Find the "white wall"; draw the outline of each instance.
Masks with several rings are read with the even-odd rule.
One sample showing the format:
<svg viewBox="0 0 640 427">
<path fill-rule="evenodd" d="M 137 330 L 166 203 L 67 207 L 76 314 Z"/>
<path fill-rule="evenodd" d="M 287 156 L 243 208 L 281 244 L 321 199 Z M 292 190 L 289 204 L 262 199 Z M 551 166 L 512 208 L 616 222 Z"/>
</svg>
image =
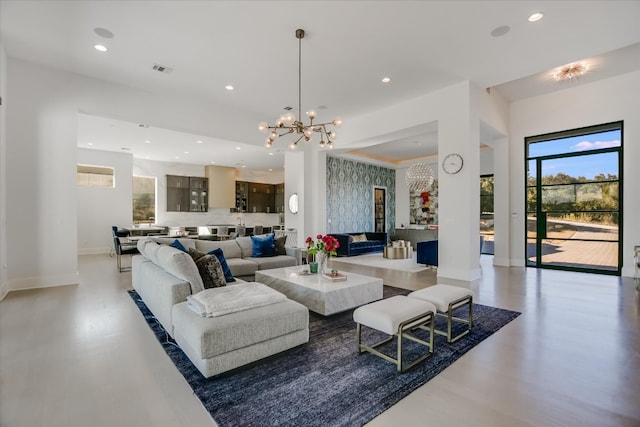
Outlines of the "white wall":
<svg viewBox="0 0 640 427">
<path fill-rule="evenodd" d="M 640 70 L 620 76 L 572 88 L 547 95 L 516 102 L 511 105 L 511 124 L 510 147 L 511 180 L 514 184 L 511 189 L 510 208 L 512 212 L 511 263 L 515 265 L 524 265 L 525 201 L 524 188 L 524 137 L 571 129 L 621 120 L 624 121 L 623 145 L 624 161 L 623 177 L 624 181 L 623 200 L 624 217 L 623 242 L 623 276 L 633 276 L 633 245 L 640 245 L 640 223 L 637 219 L 640 214 L 640 169 L 637 164 L 640 154 L 640 96 Z"/>
<path fill-rule="evenodd" d="M 11 101 L 6 110 L 6 177 L 7 193 L 6 197 L 7 221 L 6 242 L 10 242 L 11 250 L 7 254 L 9 290 L 70 284 L 77 283 L 77 203 L 76 180 L 77 102 L 69 88 L 73 85 L 68 74 L 49 69 L 43 70 L 9 58 L 7 65 L 7 99 Z"/>
<path fill-rule="evenodd" d="M 6 154 L 7 143 L 6 140 L 6 119 L 7 87 L 6 83 L 7 77 L 7 61 L 6 52 L 0 42 L 0 97 L 2 100 L 2 105 L 0 105 L 0 300 L 4 297 L 9 290 L 9 286 L 7 272 L 7 226 L 7 177 Z"/>
<path fill-rule="evenodd" d="M 115 187 L 111 188 L 83 187 L 77 187 L 78 249 L 79 254 L 107 253 L 113 246 L 111 226 L 126 227 L 132 225 L 132 168 L 133 158 L 131 154 L 86 149 L 78 149 L 78 163 L 97 166 L 110 167 L 114 169 L 114 177 Z"/>
<path fill-rule="evenodd" d="M 356 146 L 361 141 L 419 126 L 436 121 L 438 125 L 438 166 L 447 154 L 458 152 L 464 156 L 464 169 L 457 175 L 439 174 L 439 239 L 442 243 L 439 249 L 439 278 L 472 281 L 480 277 L 479 260 L 479 217 L 478 213 L 480 163 L 479 146 L 480 122 L 506 135 L 508 127 L 508 105 L 498 93 L 489 94 L 468 82 L 464 82 L 362 116 L 350 118 L 342 127 L 340 140 L 343 147 Z M 396 218 L 397 223 L 403 223 L 401 216 Z"/>
<path fill-rule="evenodd" d="M 77 151 L 77 116 L 78 112 L 161 126 L 166 128 L 222 138 L 230 134 L 247 139 L 255 135 L 254 125 L 239 128 L 233 121 L 240 115 L 227 106 L 210 105 L 202 100 L 167 94 L 158 95 L 124 86 L 42 66 L 8 56 L 6 62 L 6 81 L 11 81 L 11 85 L 6 85 L 6 100 L 12 100 L 6 111 L 6 146 L 5 163 L 6 195 L 2 205 L 6 207 L 6 234 L 0 234 L 3 244 L 11 241 L 11 251 L 6 253 L 7 277 L 4 289 L 10 290 L 77 283 L 78 231 L 76 177 Z M 243 119 L 251 123 L 258 123 L 262 118 L 243 115 Z M 264 223 L 278 223 L 267 216 Z M 97 237 L 87 237 L 88 242 L 96 241 Z M 168 221 L 182 221 L 168 216 Z M 132 201 L 121 201 L 128 205 Z"/>
</svg>

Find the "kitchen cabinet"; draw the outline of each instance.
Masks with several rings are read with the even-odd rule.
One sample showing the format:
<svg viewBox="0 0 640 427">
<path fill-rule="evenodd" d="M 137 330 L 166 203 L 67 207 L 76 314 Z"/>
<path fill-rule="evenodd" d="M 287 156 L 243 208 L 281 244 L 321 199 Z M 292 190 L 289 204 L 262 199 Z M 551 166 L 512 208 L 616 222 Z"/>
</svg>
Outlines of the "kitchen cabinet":
<svg viewBox="0 0 640 427">
<path fill-rule="evenodd" d="M 248 182 L 242 181 L 236 181 L 235 185 L 236 187 L 236 193 L 235 212 L 247 212 L 248 206 Z"/>
<path fill-rule="evenodd" d="M 236 203 L 235 212 L 260 213 L 275 213 L 284 211 L 284 184 L 277 185 L 261 183 L 240 181 L 236 181 Z"/>
<path fill-rule="evenodd" d="M 189 182 L 190 198 L 189 211 L 194 212 L 208 212 L 208 178 L 190 177 Z"/>
<path fill-rule="evenodd" d="M 166 175 L 167 187 L 167 212 L 204 212 L 208 211 L 208 178 L 170 175 Z"/>
<path fill-rule="evenodd" d="M 275 211 L 278 213 L 283 213 L 285 208 L 285 203 L 284 192 L 285 190 L 284 183 L 280 183 L 282 184 L 277 184 L 273 187 L 275 187 L 274 204 Z"/>
<path fill-rule="evenodd" d="M 211 208 L 227 208 L 236 209 L 236 192 L 235 179 L 236 169 L 231 167 L 215 166 L 209 165 L 205 167 L 205 176 L 208 180 L 209 189 L 208 200 L 208 206 Z"/>
<path fill-rule="evenodd" d="M 184 176 L 166 175 L 167 185 L 167 211 L 178 212 L 189 212 L 189 177 Z"/>
</svg>

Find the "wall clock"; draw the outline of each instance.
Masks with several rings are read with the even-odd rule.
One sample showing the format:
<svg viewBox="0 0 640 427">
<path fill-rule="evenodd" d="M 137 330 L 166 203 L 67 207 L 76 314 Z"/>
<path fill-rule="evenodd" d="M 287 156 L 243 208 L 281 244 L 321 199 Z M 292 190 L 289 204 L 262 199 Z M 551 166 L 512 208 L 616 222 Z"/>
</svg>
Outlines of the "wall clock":
<svg viewBox="0 0 640 427">
<path fill-rule="evenodd" d="M 463 159 L 461 155 L 456 153 L 448 154 L 444 159 L 442 163 L 442 167 L 445 172 L 449 174 L 456 174 L 462 169 L 463 165 Z"/>
<path fill-rule="evenodd" d="M 288 207 L 290 212 L 294 214 L 298 213 L 298 197 L 297 193 L 293 193 L 290 197 L 288 201 Z"/>
</svg>

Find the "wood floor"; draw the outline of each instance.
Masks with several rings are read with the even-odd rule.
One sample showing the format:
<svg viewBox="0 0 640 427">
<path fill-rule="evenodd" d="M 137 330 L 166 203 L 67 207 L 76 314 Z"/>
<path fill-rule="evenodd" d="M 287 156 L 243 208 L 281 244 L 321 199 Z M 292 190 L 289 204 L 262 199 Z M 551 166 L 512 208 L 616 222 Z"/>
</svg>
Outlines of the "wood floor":
<svg viewBox="0 0 640 427">
<path fill-rule="evenodd" d="M 492 267 L 490 256 L 482 256 L 482 280 L 473 286 L 475 302 L 523 312 L 520 317 L 469 352 L 438 376 L 372 421 L 369 426 L 618 426 L 640 426 L 640 301 L 632 279 L 544 270 Z M 156 340 L 125 291 L 130 288 L 130 273 L 117 273 L 115 259 L 104 255 L 80 256 L 80 285 L 10 293 L 0 304 L 0 427 L 40 426 L 211 426 L 215 425 Z M 385 282 L 415 290 L 435 282 L 434 271 L 412 274 L 344 265 L 339 268 L 383 277 Z"/>
</svg>

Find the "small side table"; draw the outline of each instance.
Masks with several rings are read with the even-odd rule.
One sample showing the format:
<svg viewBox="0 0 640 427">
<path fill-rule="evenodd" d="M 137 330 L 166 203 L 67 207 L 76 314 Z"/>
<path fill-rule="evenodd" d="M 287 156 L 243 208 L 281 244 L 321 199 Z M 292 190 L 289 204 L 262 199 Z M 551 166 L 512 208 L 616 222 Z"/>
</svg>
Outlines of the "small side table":
<svg viewBox="0 0 640 427">
<path fill-rule="evenodd" d="M 383 248 L 383 257 L 390 259 L 405 259 L 413 257 L 413 250 L 410 242 L 402 240 L 392 242 L 388 245 Z"/>
</svg>

